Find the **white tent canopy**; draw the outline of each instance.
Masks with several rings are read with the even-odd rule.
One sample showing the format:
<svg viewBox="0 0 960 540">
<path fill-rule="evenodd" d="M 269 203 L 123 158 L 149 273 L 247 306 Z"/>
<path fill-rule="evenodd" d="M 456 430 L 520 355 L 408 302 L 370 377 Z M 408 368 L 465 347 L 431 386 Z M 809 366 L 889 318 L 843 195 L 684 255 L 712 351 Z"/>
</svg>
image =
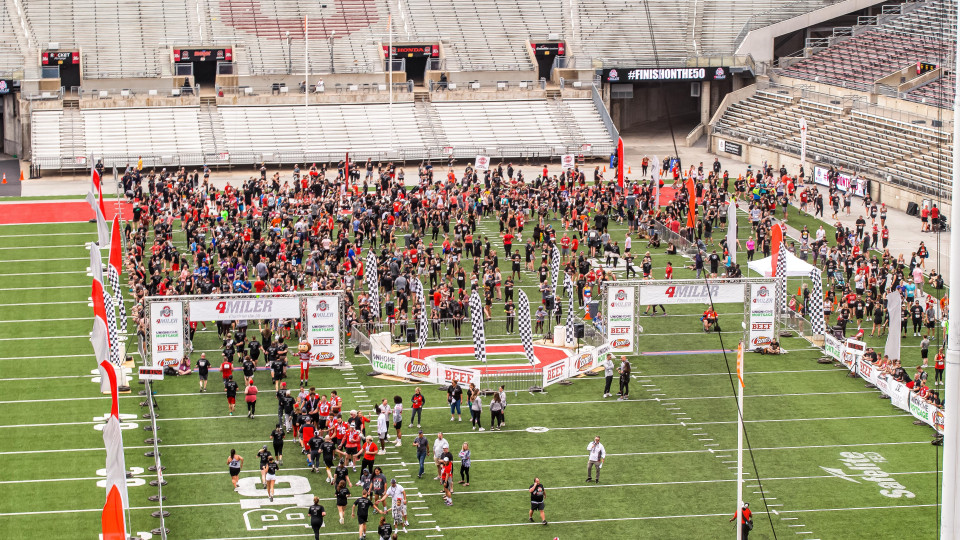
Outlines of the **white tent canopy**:
<svg viewBox="0 0 960 540">
<path fill-rule="evenodd" d="M 816 267 L 800 259 L 788 251 L 786 251 L 787 269 L 787 277 L 809 277 L 811 272 L 815 270 L 819 271 Z M 765 277 L 770 277 L 772 273 L 772 256 L 762 259 L 752 261 L 748 263 L 748 268 L 753 271 Z"/>
</svg>

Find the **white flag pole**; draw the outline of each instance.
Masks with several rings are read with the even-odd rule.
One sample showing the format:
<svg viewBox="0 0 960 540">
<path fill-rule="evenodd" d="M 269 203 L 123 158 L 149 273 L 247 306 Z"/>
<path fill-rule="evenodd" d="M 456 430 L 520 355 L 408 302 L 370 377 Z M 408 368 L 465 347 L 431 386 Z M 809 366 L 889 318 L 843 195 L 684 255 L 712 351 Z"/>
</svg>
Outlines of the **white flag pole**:
<svg viewBox="0 0 960 540">
<path fill-rule="evenodd" d="M 738 540 L 742 538 L 742 531 L 743 525 L 742 521 L 743 497 L 743 440 L 744 402 L 743 398 L 744 390 L 744 365 L 743 342 L 741 341 L 738 348 L 737 364 L 738 384 L 738 405 L 739 417 L 737 423 L 737 504 L 735 512 L 737 526 L 736 532 Z"/>
<path fill-rule="evenodd" d="M 958 476 L 960 478 L 960 455 L 957 450 L 960 443 L 960 387 L 960 310 L 955 308 L 949 310 L 948 321 L 948 344 L 943 392 L 945 396 L 944 408 L 946 412 L 945 419 L 943 446 L 943 478 L 940 534 L 942 540 L 955 540 L 958 536 L 956 516 L 960 509 L 960 501 L 957 497 Z M 953 170 L 951 220 L 960 219 L 960 153 L 954 150 L 952 162 Z M 960 284 L 960 263 L 951 262 L 949 276 L 951 286 Z M 950 237 L 950 253 L 955 255 L 960 252 L 960 234 L 952 233 Z M 960 78 L 957 78 L 955 89 L 954 116 L 960 109 Z M 955 141 L 960 135 L 960 124 L 954 122 L 953 135 Z M 956 57 L 960 60 L 960 48 L 956 49 Z M 960 24 L 956 34 L 960 39 Z M 960 4 L 957 9 L 960 13 Z"/>
<path fill-rule="evenodd" d="M 309 149 L 310 130 L 309 107 L 309 72 L 308 55 L 309 43 L 308 20 L 308 16 L 305 14 L 304 21 L 304 36 L 305 40 L 304 57 L 305 80 L 304 84 L 305 126 L 306 140 L 305 151 Z"/>
</svg>

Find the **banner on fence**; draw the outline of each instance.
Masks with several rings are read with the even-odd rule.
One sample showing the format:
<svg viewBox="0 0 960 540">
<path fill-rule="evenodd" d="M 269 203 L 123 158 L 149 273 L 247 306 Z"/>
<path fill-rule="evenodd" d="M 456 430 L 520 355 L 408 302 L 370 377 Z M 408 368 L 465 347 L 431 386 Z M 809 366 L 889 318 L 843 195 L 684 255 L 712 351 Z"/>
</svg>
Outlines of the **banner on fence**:
<svg viewBox="0 0 960 540">
<path fill-rule="evenodd" d="M 608 289 L 607 300 L 609 304 L 607 312 L 607 342 L 612 343 L 613 351 L 633 351 L 635 342 L 635 330 L 636 326 L 635 315 L 635 286 L 613 286 Z"/>
<path fill-rule="evenodd" d="M 831 334 L 825 334 L 824 351 L 826 355 L 838 361 L 841 359 L 842 349 L 842 342 Z"/>
<path fill-rule="evenodd" d="M 447 364 L 437 363 L 438 376 L 440 384 L 449 383 L 456 381 L 460 384 L 468 387 L 471 383 L 476 384 L 479 388 L 480 382 L 480 370 L 464 367 L 445 365 Z"/>
<path fill-rule="evenodd" d="M 212 321 L 278 319 L 296 319 L 300 317 L 299 298 L 294 297 L 284 298 L 277 297 L 261 298 L 251 296 L 247 297 L 223 298 L 211 300 L 194 300 L 189 302 L 190 321 Z"/>
<path fill-rule="evenodd" d="M 566 358 L 549 364 L 542 369 L 543 379 L 543 383 L 542 387 L 544 388 L 561 380 L 568 378 L 568 359 Z"/>
<path fill-rule="evenodd" d="M 769 346 L 775 338 L 775 311 L 776 301 L 773 287 L 766 284 L 750 283 L 749 319 L 748 349 L 754 349 Z"/>
<path fill-rule="evenodd" d="M 863 359 L 865 343 L 850 339 L 838 347 L 839 340 L 828 335 L 825 345 L 825 350 L 829 356 L 839 359 L 851 371 L 864 380 L 876 386 L 881 393 L 890 397 L 892 405 L 911 414 L 915 418 L 924 422 L 932 427 L 939 433 L 943 433 L 944 421 L 944 412 L 934 405 L 927 402 L 921 397 L 915 394 L 904 383 L 894 380 L 891 376 L 881 372 L 871 363 Z M 839 348 L 840 354 L 834 354 Z"/>
<path fill-rule="evenodd" d="M 340 351 L 339 298 L 335 296 L 322 296 L 318 297 L 307 297 L 306 302 L 306 338 L 310 345 L 311 365 L 330 364 L 337 364 L 341 362 Z"/>
<path fill-rule="evenodd" d="M 151 322 L 150 326 L 151 336 L 151 360 L 153 366 L 172 367 L 179 365 L 185 355 L 184 342 L 184 330 L 183 303 L 179 301 L 169 302 L 151 302 L 150 307 Z"/>
<path fill-rule="evenodd" d="M 744 283 L 725 283 L 716 282 L 703 285 L 696 284 L 682 285 L 653 285 L 640 287 L 640 305 L 655 305 L 659 304 L 668 305 L 700 303 L 708 304 L 712 301 L 714 303 L 742 303 L 744 298 Z"/>
</svg>

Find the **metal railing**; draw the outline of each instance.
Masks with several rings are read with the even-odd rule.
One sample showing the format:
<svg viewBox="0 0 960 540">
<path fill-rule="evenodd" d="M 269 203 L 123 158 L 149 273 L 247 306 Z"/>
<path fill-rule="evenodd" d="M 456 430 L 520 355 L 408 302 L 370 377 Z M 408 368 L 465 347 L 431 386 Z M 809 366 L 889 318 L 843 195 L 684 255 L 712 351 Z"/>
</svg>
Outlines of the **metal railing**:
<svg viewBox="0 0 960 540">
<path fill-rule="evenodd" d="M 153 464 L 147 469 L 156 473 L 156 478 L 148 483 L 157 488 L 157 495 L 152 495 L 147 499 L 157 503 L 158 509 L 150 514 L 159 520 L 160 527 L 152 529 L 152 534 L 159 535 L 162 540 L 166 540 L 169 531 L 165 524 L 165 518 L 169 516 L 169 511 L 164 509 L 165 497 L 163 493 L 163 488 L 167 483 L 163 477 L 164 466 L 161 461 L 161 453 L 159 447 L 160 440 L 157 431 L 154 392 L 152 381 L 144 381 L 145 389 L 141 394 L 146 397 L 146 401 L 141 403 L 141 407 L 146 406 L 149 411 L 143 417 L 149 419 L 150 425 L 143 428 L 151 433 L 150 437 L 143 442 L 153 445 L 153 449 L 145 453 L 145 456 L 153 459 Z M 138 350 L 142 365 L 146 365 L 148 356 L 145 352 L 145 346 L 142 336 L 138 336 Z"/>
</svg>

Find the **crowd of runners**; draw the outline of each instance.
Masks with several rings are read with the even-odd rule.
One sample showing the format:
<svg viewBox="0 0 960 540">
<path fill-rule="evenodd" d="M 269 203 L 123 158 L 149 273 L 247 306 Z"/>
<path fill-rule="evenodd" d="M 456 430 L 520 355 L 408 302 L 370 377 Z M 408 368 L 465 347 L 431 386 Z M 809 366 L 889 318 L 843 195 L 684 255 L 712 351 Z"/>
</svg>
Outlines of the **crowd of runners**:
<svg viewBox="0 0 960 540">
<path fill-rule="evenodd" d="M 534 276 L 542 296 L 535 316 L 537 333 L 551 316 L 561 321 L 563 291 L 552 291 L 549 267 L 554 245 L 581 308 L 622 270 L 625 278 L 672 279 L 674 258 L 687 253 L 698 278 L 739 277 L 744 275 L 726 243 L 728 201 L 748 216 L 738 231 L 736 248 L 748 257 L 771 253 L 771 228 L 790 221 L 790 205 L 822 215 L 825 195 L 835 214 L 853 211 L 851 197 L 840 190 L 832 173 L 830 186 L 818 186 L 767 165 L 734 178 L 717 162 L 683 168 L 677 160 L 665 159 L 660 180 L 627 181 L 622 189 L 600 170 L 568 169 L 553 175 L 545 166 L 532 180 L 512 164 L 502 163 L 484 172 L 467 165 L 458 174 L 452 167 L 441 172 L 425 162 L 409 177 L 399 165 L 363 162 L 269 174 L 266 166 L 246 181 L 218 189 L 210 180 L 211 170 L 146 172 L 129 168 L 122 177 L 123 187 L 134 205 L 133 220 L 126 224 L 127 268 L 136 301 L 133 315 L 141 335 L 146 332 L 142 299 L 147 296 L 343 290 L 347 326 L 383 323 L 400 338 L 420 309 L 413 300 L 413 279 L 425 279 L 431 330 L 439 340 L 441 321 L 461 337 L 470 292 L 477 289 L 484 301 L 484 317 L 505 316 L 508 333 L 513 331 L 515 291 L 526 274 Z M 271 435 L 275 452 L 259 451 L 263 484 L 272 498 L 272 479 L 283 462 L 284 439 L 292 438 L 314 472 L 324 471 L 336 497 L 341 523 L 352 487 L 359 496 L 353 508 L 365 523 L 369 510 L 382 514 L 393 508 L 393 522 L 381 524 L 380 533 L 407 525 L 404 490 L 374 465 L 388 443 L 401 446 L 403 400 L 398 396 L 369 413 L 376 420 L 377 436 L 366 435 L 366 423 L 374 421 L 362 411 L 343 411 L 337 391 L 319 395 L 309 384 L 309 362 L 301 362 L 299 393 L 286 389 L 290 354 L 300 354 L 300 322 L 293 320 L 217 322 L 218 367 L 202 353 L 194 365 L 204 392 L 210 371 L 219 369 L 231 416 L 242 392 L 250 419 L 255 417 L 258 391 L 253 375 L 266 367 L 277 397 L 278 425 Z M 938 342 L 948 303 L 945 296 L 923 292 L 943 290 L 943 278 L 932 269 L 925 274 L 928 253 L 922 241 L 910 260 L 887 251 L 886 208 L 866 198 L 854 229 L 837 222 L 832 246 L 822 225 L 812 233 L 805 224 L 786 249 L 825 270 L 825 317 L 843 335 L 855 324 L 859 335 L 896 331 L 882 299 L 888 290 L 900 290 L 905 300 L 898 327 L 905 334 L 912 320 L 914 337 L 923 337 L 923 367 L 931 340 Z M 447 504 L 452 504 L 452 463 L 460 457 L 463 483 L 469 483 L 470 450 L 465 446 L 457 457 L 434 441 L 434 457 Z M 367 252 L 376 254 L 380 312 L 375 312 L 365 284 Z M 472 428 L 482 430 L 480 393 L 467 389 Z M 503 427 L 504 392 L 490 400 L 491 430 Z M 805 285 L 791 299 L 790 308 L 804 316 L 811 290 Z M 415 440 L 422 476 L 427 444 L 422 433 Z M 665 247 L 667 260 L 655 265 L 650 250 Z M 411 402 L 411 414 L 418 414 L 425 400 L 418 391 Z M 497 223 L 496 235 L 477 228 L 481 219 Z M 611 233 L 611 222 L 625 229 L 623 245 Z M 176 374 L 194 373 L 188 356 Z M 686 179 L 692 179 L 695 202 L 691 206 Z M 691 227 L 687 221 L 690 206 L 698 207 Z M 193 342 L 199 327 L 193 322 L 188 336 Z M 884 365 L 900 375 L 894 358 Z M 387 432 L 392 424 L 397 432 L 391 442 Z M 936 402 L 936 391 L 920 390 Z M 704 317 L 704 329 L 718 321 Z M 230 467 L 244 461 L 233 454 Z"/>
</svg>

